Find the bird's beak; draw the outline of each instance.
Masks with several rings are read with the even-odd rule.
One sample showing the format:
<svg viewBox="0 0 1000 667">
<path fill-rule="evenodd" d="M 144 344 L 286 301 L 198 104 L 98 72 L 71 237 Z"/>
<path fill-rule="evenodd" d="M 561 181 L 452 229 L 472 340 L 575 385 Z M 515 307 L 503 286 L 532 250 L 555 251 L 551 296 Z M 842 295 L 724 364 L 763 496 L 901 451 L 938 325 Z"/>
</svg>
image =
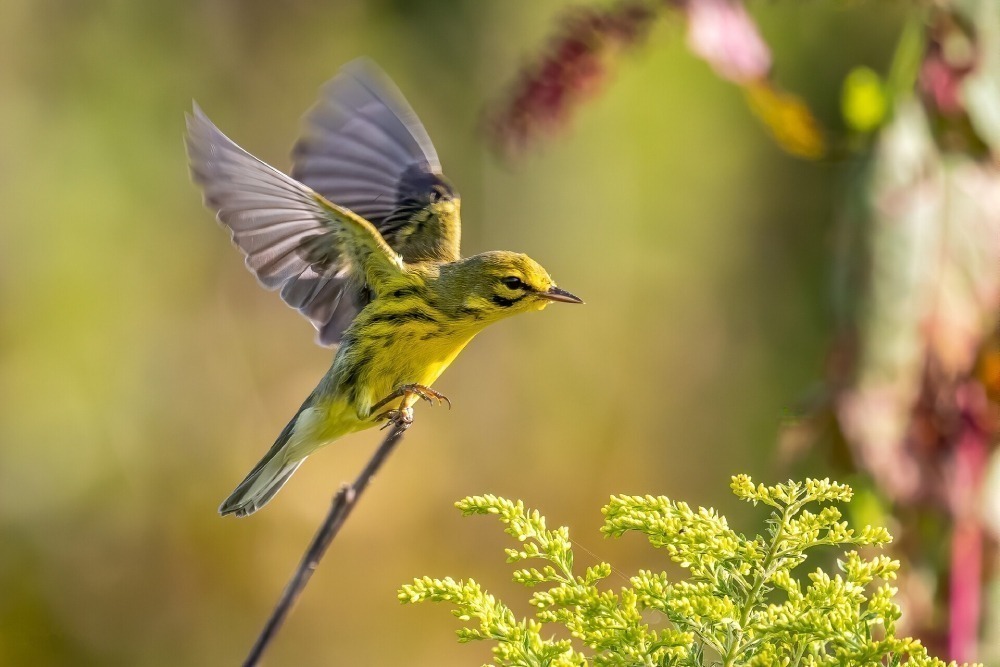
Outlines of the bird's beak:
<svg viewBox="0 0 1000 667">
<path fill-rule="evenodd" d="M 539 296 L 548 300 L 555 301 L 578 304 L 584 304 L 583 300 L 569 292 L 555 286 L 551 286 L 546 292 L 540 292 Z"/>
</svg>

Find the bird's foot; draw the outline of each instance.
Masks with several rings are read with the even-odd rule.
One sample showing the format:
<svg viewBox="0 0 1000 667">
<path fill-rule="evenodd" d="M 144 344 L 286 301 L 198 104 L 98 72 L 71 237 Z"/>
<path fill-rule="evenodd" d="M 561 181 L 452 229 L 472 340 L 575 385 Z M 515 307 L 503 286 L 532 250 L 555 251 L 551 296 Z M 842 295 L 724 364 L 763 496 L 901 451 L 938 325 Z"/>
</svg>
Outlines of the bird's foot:
<svg viewBox="0 0 1000 667">
<path fill-rule="evenodd" d="M 387 420 L 379 430 L 383 430 L 391 425 L 396 426 L 404 430 L 410 427 L 413 421 L 413 412 L 411 407 L 404 407 L 399 409 L 391 409 L 382 413 L 376 417 L 376 421 Z"/>
<path fill-rule="evenodd" d="M 443 394 L 423 385 L 412 383 L 402 385 L 398 387 L 388 396 L 381 400 L 372 407 L 370 411 L 374 412 L 384 406 L 396 398 L 402 398 L 401 409 L 405 404 L 407 398 L 411 395 L 415 395 L 431 404 L 435 401 L 440 405 L 446 403 L 451 409 L 451 401 Z"/>
<path fill-rule="evenodd" d="M 404 385 L 407 394 L 414 394 L 418 396 L 422 399 L 433 405 L 435 400 L 439 406 L 446 404 L 450 410 L 452 406 L 450 399 L 443 394 L 423 385 L 415 384 L 409 385 Z"/>
</svg>

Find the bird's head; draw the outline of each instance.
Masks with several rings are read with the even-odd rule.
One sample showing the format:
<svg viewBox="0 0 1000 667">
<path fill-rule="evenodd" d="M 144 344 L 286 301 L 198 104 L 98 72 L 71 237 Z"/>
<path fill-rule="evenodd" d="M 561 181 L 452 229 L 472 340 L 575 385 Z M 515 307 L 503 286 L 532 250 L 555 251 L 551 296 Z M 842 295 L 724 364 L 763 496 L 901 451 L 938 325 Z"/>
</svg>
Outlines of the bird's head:
<svg viewBox="0 0 1000 667">
<path fill-rule="evenodd" d="M 449 282 L 461 290 L 455 296 L 460 303 L 459 310 L 475 320 L 489 322 L 522 312 L 543 309 L 552 302 L 583 303 L 581 299 L 558 287 L 543 267 L 526 255 L 507 251 L 490 251 L 456 262 L 442 271 L 455 272 Z"/>
</svg>

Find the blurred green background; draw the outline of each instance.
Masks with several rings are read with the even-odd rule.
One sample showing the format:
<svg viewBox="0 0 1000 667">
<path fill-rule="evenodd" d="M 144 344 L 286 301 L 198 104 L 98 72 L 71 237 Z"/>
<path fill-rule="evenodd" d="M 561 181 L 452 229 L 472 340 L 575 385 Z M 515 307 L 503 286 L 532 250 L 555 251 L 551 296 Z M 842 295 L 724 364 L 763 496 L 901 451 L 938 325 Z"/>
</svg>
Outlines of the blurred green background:
<svg viewBox="0 0 1000 667">
<path fill-rule="evenodd" d="M 189 180 L 182 140 L 183 114 L 194 98 L 235 141 L 281 169 L 319 86 L 343 63 L 361 54 L 372 56 L 394 78 L 422 118 L 463 198 L 465 252 L 499 248 L 528 252 L 588 304 L 507 321 L 481 335 L 436 385 L 454 401 L 454 411 L 420 408 L 413 428 L 333 546 L 271 652 L 271 665 L 481 665 L 489 647 L 456 645 L 454 619 L 439 607 L 400 607 L 394 591 L 415 575 L 474 576 L 502 597 L 521 601 L 501 556 L 507 537 L 490 521 L 461 519 L 451 503 L 466 494 L 490 492 L 520 498 L 571 529 L 580 546 L 627 573 L 663 563 L 640 539 L 601 539 L 599 508 L 611 493 L 666 494 L 747 517 L 727 490 L 729 475 L 745 471 L 764 481 L 789 476 L 776 457 L 775 433 L 821 372 L 832 326 L 828 276 L 843 168 L 795 161 L 778 150 L 742 103 L 742 94 L 685 51 L 681 26 L 659 21 L 646 47 L 623 59 L 619 74 L 562 135 L 519 163 L 502 164 L 486 152 L 480 134 L 481 112 L 540 48 L 564 2 L 313 2 L 6 0 L 0 4 L 0 568 L 0 665 L 226 665 L 242 660 L 341 481 L 352 477 L 380 438 L 374 431 L 351 437 L 314 456 L 270 506 L 250 520 L 221 520 L 214 510 L 268 446 L 329 364 L 330 352 L 313 345 L 309 323 L 257 286 Z M 757 4 L 752 7 L 775 54 L 778 79 L 807 98 L 824 121 L 836 126 L 840 80 L 856 64 L 885 67 L 903 8 L 829 1 Z"/>
</svg>

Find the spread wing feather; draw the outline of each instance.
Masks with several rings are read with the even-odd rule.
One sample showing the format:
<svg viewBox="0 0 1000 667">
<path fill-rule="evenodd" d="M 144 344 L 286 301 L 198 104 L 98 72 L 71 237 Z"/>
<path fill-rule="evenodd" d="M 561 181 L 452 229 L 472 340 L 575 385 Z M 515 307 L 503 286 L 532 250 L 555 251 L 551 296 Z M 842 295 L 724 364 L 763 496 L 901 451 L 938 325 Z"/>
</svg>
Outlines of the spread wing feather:
<svg viewBox="0 0 1000 667">
<path fill-rule="evenodd" d="M 342 324 L 336 313 L 351 300 L 342 296 L 348 283 L 359 280 L 377 291 L 382 284 L 403 271 L 402 259 L 388 245 L 372 224 L 355 213 L 330 202 L 310 188 L 289 177 L 251 155 L 229 139 L 196 107 L 187 122 L 187 145 L 193 178 L 203 188 L 206 205 L 216 211 L 219 221 L 231 231 L 234 242 L 243 253 L 248 267 L 267 289 L 281 289 L 282 298 L 309 318 L 320 332 L 321 342 L 329 343 L 331 323 Z"/>
<path fill-rule="evenodd" d="M 367 276 L 346 259 L 325 218 L 352 215 L 377 231 L 392 250 L 406 261 L 452 261 L 459 258 L 460 226 L 456 193 L 443 177 L 437 154 L 419 119 L 390 79 L 368 60 L 360 59 L 346 65 L 322 90 L 318 103 L 306 116 L 304 134 L 295 147 L 292 179 L 276 171 L 233 144 L 198 111 L 189 122 L 189 151 L 196 180 L 206 188 L 206 202 L 219 213 L 219 219 L 232 230 L 234 242 L 245 252 L 247 265 L 268 289 L 279 289 L 282 299 L 305 315 L 317 329 L 320 345 L 335 345 L 358 311 L 367 303 L 372 286 Z M 457 202 L 450 209 L 430 210 L 431 197 L 445 196 Z M 244 163 L 235 180 L 232 171 L 236 162 Z M 326 200 L 319 204 L 316 193 Z"/>
<path fill-rule="evenodd" d="M 329 199 L 362 215 L 379 228 L 397 207 L 404 173 L 441 173 L 441 165 L 431 140 L 415 113 L 389 78 L 367 59 L 360 59 L 347 64 L 322 90 L 319 102 L 307 115 L 305 131 L 294 151 L 293 176 Z"/>
</svg>

